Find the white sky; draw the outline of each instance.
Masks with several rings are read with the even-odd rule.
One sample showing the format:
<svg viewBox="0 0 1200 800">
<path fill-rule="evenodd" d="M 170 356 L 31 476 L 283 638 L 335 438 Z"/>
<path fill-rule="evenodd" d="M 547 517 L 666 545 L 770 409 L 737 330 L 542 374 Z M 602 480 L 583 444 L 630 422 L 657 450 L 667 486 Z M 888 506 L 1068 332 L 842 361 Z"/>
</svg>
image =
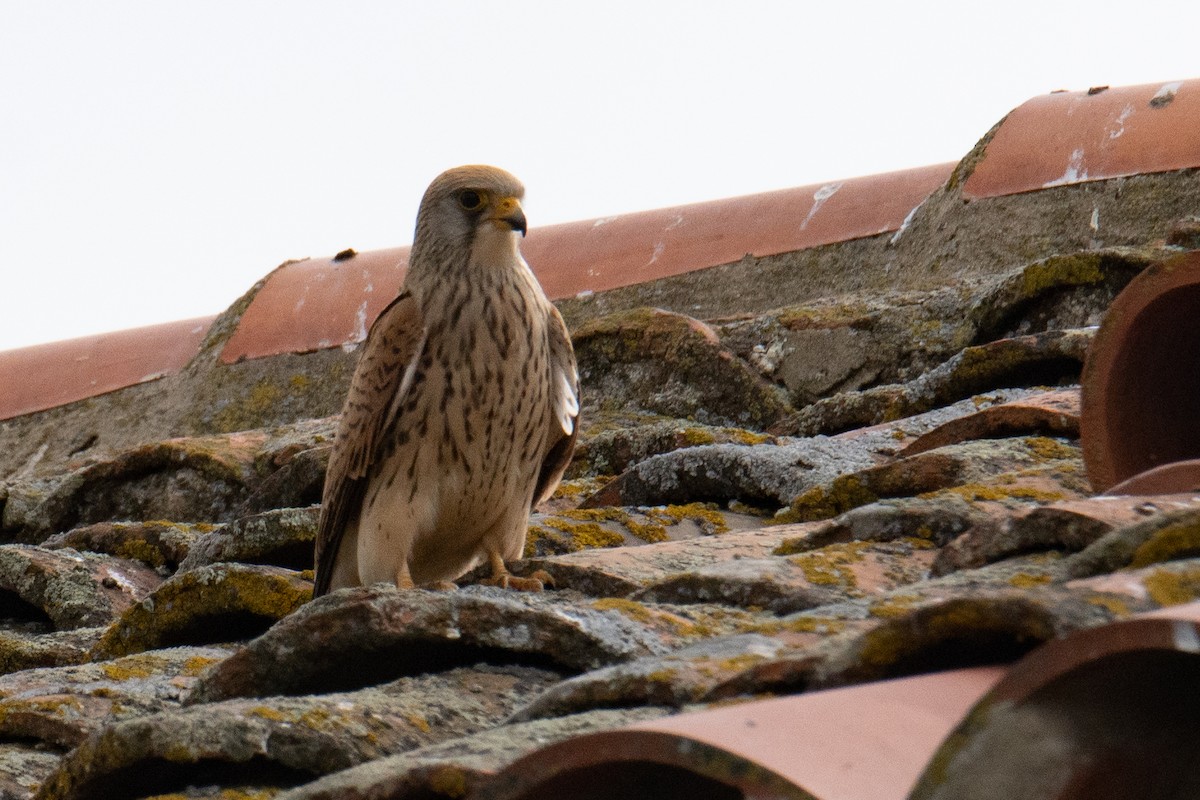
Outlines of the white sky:
<svg viewBox="0 0 1200 800">
<path fill-rule="evenodd" d="M 346 247 L 367 250 L 410 243 L 417 203 L 427 183 L 445 167 L 492 162 L 517 174 L 527 185 L 527 214 L 535 226 L 958 160 L 1010 108 L 1049 90 L 1140 84 L 1199 77 L 1200 2 L 1008 0 L 1004 2 L 672 2 L 609 0 L 602 2 L 420 2 L 0 0 L 0 349 L 220 312 L 286 258 L 330 255 Z"/>
</svg>

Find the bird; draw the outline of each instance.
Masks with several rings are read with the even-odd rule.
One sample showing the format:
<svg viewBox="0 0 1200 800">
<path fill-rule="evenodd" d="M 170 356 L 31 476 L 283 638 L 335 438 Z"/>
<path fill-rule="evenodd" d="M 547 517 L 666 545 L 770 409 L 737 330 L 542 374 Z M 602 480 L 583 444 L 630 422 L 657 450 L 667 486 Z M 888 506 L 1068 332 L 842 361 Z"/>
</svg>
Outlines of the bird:
<svg viewBox="0 0 1200 800">
<path fill-rule="evenodd" d="M 345 587 L 391 582 L 398 588 L 443 587 L 481 563 L 490 563 L 491 575 L 482 582 L 510 589 L 540 591 L 548 576 L 519 577 L 510 573 L 505 562 L 522 557 L 531 509 L 551 496 L 571 459 L 578 434 L 579 378 L 568 328 L 520 253 L 519 240 L 527 231 L 522 183 L 508 172 L 492 166 L 470 165 L 448 170 L 433 180 L 421 199 L 405 277 L 398 294 L 372 324 L 350 384 L 329 459 L 315 546 L 314 598 Z"/>
</svg>

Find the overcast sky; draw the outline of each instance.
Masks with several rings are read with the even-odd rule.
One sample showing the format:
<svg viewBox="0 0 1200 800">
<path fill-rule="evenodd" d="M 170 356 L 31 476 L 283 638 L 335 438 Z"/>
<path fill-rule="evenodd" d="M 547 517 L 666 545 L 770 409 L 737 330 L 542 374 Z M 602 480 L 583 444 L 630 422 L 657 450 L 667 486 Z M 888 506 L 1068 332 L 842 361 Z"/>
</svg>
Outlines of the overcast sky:
<svg viewBox="0 0 1200 800">
<path fill-rule="evenodd" d="M 1200 2 L 894 2 L 519 2 L 253 2 L 0 0 L 0 349 L 220 312 L 284 259 L 409 244 L 417 205 L 426 184 L 447 166 L 480 162 L 504 166 L 526 182 L 528 215 L 533 226 L 762 191 L 957 160 L 1010 108 L 1050 90 L 1155 83 L 1200 76 Z"/>
</svg>

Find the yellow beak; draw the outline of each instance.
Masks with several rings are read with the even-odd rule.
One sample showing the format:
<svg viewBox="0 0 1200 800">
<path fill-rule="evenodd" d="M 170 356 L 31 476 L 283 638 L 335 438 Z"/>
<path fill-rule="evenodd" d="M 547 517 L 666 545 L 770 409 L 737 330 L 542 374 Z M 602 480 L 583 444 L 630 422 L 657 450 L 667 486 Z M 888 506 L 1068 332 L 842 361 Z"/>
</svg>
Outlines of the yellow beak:
<svg viewBox="0 0 1200 800">
<path fill-rule="evenodd" d="M 506 197 L 499 200 L 494 204 L 492 212 L 488 215 L 487 219 L 506 225 L 510 230 L 519 231 L 523 237 L 527 231 L 527 222 L 519 199 L 515 197 Z"/>
</svg>

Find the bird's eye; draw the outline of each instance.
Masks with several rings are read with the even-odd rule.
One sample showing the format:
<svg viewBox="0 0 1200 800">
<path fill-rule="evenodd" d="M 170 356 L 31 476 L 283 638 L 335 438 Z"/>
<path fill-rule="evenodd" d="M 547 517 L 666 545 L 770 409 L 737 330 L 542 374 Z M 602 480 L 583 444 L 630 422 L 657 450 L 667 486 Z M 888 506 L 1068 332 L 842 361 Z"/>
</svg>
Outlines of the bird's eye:
<svg viewBox="0 0 1200 800">
<path fill-rule="evenodd" d="M 485 197 L 481 192 L 469 189 L 461 192 L 458 196 L 458 201 L 461 207 L 468 211 L 475 211 L 480 209 L 485 203 Z"/>
</svg>

